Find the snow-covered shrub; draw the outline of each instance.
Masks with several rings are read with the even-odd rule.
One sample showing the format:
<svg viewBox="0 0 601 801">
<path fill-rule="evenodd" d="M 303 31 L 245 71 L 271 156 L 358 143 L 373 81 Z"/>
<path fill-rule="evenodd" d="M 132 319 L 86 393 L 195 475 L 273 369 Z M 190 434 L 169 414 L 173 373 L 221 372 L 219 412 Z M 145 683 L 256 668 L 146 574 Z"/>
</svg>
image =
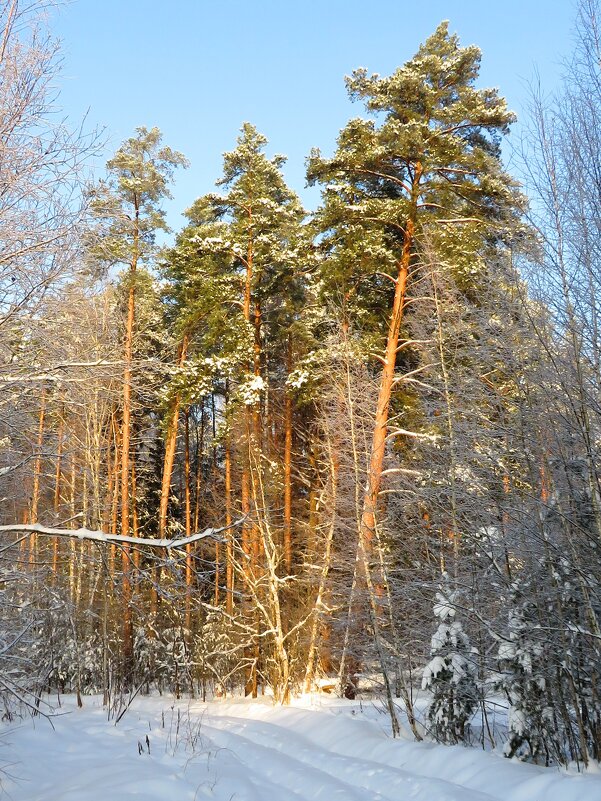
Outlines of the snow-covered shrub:
<svg viewBox="0 0 601 801">
<path fill-rule="evenodd" d="M 96 693 L 102 691 L 104 687 L 103 665 L 104 661 L 104 644 L 94 620 L 87 620 L 85 615 L 77 624 L 73 619 L 71 606 L 67 604 L 57 606 L 47 611 L 45 618 L 38 632 L 39 646 L 45 653 L 48 665 L 47 680 L 48 687 L 63 692 Z"/>
<path fill-rule="evenodd" d="M 460 621 L 456 619 L 457 611 L 457 592 L 451 590 L 446 573 L 436 595 L 433 611 L 439 625 L 431 640 L 431 658 L 423 671 L 422 688 L 433 694 L 427 712 L 427 720 L 431 734 L 440 742 L 454 744 L 466 739 L 470 719 L 477 706 L 479 695 L 473 649 Z"/>
<path fill-rule="evenodd" d="M 164 648 L 156 627 L 155 615 L 150 615 L 145 624 L 136 626 L 134 630 L 134 660 L 137 680 L 145 684 L 148 690 L 151 684 L 155 684 L 159 690 L 162 690 L 162 676 L 160 666 L 164 661 L 163 654 Z"/>
<path fill-rule="evenodd" d="M 535 637 L 537 614 L 529 589 L 524 590 L 516 580 L 511 587 L 507 637 L 500 642 L 498 653 L 501 676 L 498 686 L 504 693 L 509 703 L 508 716 L 508 738 L 504 747 L 504 754 L 509 757 L 517 756 L 522 759 L 536 759 L 545 749 L 544 731 L 547 726 L 552 725 L 552 712 L 546 701 L 546 669 L 547 657 L 540 639 Z"/>
<path fill-rule="evenodd" d="M 177 622 L 163 622 L 163 626 L 159 628 L 154 617 L 150 617 L 145 626 L 137 626 L 134 635 L 134 656 L 137 681 L 146 684 L 147 689 L 154 685 L 160 692 L 164 689 L 172 691 L 178 696 L 183 691 L 192 691 L 192 672 L 193 668 L 188 644 L 190 632 Z"/>
<path fill-rule="evenodd" d="M 26 707 L 36 708 L 37 700 L 44 688 L 48 671 L 48 662 L 47 655 L 40 638 L 43 616 L 39 608 L 30 601 L 30 594 L 33 588 L 33 581 L 22 574 L 17 577 L 8 559 L 0 568 L 0 675 L 2 679 L 0 690 L 0 719 L 10 719 L 21 714 Z"/>
<path fill-rule="evenodd" d="M 159 666 L 171 690 L 178 698 L 181 692 L 191 692 L 193 688 L 193 666 L 189 644 L 190 632 L 181 625 L 173 625 L 163 629 L 161 638 L 164 645 L 163 661 Z"/>
<path fill-rule="evenodd" d="M 195 658 L 199 666 L 201 680 L 205 683 L 214 684 L 216 694 L 224 694 L 234 688 L 237 682 L 244 682 L 243 673 L 241 669 L 241 652 L 233 640 L 231 625 L 228 619 L 219 609 L 208 613 L 195 646 Z"/>
</svg>

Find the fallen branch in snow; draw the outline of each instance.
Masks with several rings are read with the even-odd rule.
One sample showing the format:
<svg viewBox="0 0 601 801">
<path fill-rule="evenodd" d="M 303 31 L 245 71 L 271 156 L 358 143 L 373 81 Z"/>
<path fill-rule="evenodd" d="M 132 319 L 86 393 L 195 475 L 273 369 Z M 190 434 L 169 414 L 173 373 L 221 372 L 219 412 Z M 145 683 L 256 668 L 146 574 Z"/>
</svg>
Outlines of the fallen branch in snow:
<svg viewBox="0 0 601 801">
<path fill-rule="evenodd" d="M 202 540 L 208 538 L 216 538 L 223 532 L 241 525 L 245 518 L 243 517 L 229 525 L 218 528 L 209 528 L 203 531 L 196 532 L 190 536 L 174 539 L 161 538 L 157 539 L 134 537 L 108 533 L 101 531 L 94 531 L 86 528 L 72 529 L 52 528 L 37 524 L 16 524 L 0 526 L 0 532 L 23 532 L 49 536 L 57 536 L 109 544 L 128 544 L 165 549 L 170 549 Z"/>
</svg>

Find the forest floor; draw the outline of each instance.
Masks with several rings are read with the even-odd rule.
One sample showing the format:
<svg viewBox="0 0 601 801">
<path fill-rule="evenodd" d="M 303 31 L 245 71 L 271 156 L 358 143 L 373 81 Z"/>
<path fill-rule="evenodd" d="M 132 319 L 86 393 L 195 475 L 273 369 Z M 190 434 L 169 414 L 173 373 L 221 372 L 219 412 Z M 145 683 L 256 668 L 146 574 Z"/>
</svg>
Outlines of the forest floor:
<svg viewBox="0 0 601 801">
<path fill-rule="evenodd" d="M 177 701 L 164 696 L 136 699 L 120 721 L 109 720 L 99 698 L 84 698 L 84 708 L 78 709 L 72 697 L 66 697 L 52 722 L 42 718 L 7 725 L 1 738 L 0 761 L 3 765 L 0 797 L 15 801 L 122 801 L 139 798 L 144 801 L 198 801 L 208 798 L 220 801 L 417 801 L 599 801 L 601 797 L 601 774 L 574 775 L 561 770 L 517 763 L 477 749 L 391 739 L 386 716 L 372 704 L 347 702 L 325 697 L 306 697 L 285 708 L 273 707 L 267 698 L 259 701 Z"/>
</svg>

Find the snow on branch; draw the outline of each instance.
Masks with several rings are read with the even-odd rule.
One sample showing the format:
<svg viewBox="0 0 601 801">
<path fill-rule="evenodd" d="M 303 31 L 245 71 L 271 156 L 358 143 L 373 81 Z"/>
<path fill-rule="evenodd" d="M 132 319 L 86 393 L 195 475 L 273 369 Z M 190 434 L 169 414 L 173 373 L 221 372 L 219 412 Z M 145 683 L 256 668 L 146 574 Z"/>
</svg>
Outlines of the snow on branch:
<svg viewBox="0 0 601 801">
<path fill-rule="evenodd" d="M 25 465 L 35 457 L 31 455 L 26 457 L 18 463 L 12 465 L 8 465 L 0 468 L 0 478 L 5 476 L 16 471 Z"/>
<path fill-rule="evenodd" d="M 94 531 L 86 528 L 72 529 L 52 528 L 37 524 L 17 524 L 0 526 L 0 532 L 18 532 L 35 533 L 39 535 L 56 536 L 90 541 L 107 544 L 127 544 L 165 549 L 169 549 L 209 538 L 216 538 L 223 532 L 241 525 L 245 518 L 241 518 L 230 525 L 219 528 L 208 528 L 203 531 L 199 531 L 187 537 L 172 539 L 165 538 L 157 539 L 134 537 L 106 533 L 102 531 Z"/>
<path fill-rule="evenodd" d="M 388 433 L 387 439 L 392 438 L 399 436 L 405 436 L 419 439 L 423 439 L 435 442 L 438 438 L 438 436 L 422 432 L 416 432 L 412 431 L 402 428 L 396 428 Z M 0 527 L 0 531 L 3 529 Z"/>
</svg>

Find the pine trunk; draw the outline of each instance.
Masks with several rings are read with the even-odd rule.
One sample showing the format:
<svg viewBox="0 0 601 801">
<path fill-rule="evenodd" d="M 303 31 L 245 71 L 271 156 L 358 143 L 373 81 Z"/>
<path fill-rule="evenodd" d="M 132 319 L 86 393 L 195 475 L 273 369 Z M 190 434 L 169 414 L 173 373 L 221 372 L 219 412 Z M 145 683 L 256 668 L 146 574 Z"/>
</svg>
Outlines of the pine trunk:
<svg viewBox="0 0 601 801">
<path fill-rule="evenodd" d="M 291 529 L 292 511 L 292 472 L 291 468 L 292 454 L 292 440 L 293 418 L 292 399 L 290 392 L 286 391 L 285 398 L 285 420 L 284 471 L 284 529 L 283 533 L 284 547 L 284 557 L 287 573 L 290 574 L 292 570 L 292 533 Z M 291 336 L 289 333 L 287 343 L 287 371 L 289 375 L 292 370 L 292 345 Z"/>
<path fill-rule="evenodd" d="M 125 537 L 130 534 L 130 463 L 133 359 L 133 343 L 135 320 L 135 284 L 137 263 L 139 255 L 139 209 L 136 204 L 133 237 L 133 247 L 129 275 L 130 284 L 128 294 L 127 315 L 124 342 L 124 366 L 121 453 L 121 535 Z M 126 676 L 124 681 L 129 682 L 129 674 L 133 666 L 132 589 L 130 575 L 130 546 L 125 541 L 121 547 L 122 558 L 123 652 Z"/>
<path fill-rule="evenodd" d="M 234 566 L 234 550 L 233 531 L 228 527 L 227 536 L 226 582 L 226 610 L 229 615 L 233 615 Z M 228 433 L 225 445 L 225 494 L 226 526 L 230 527 L 232 523 L 232 504 L 231 481 L 231 450 Z"/>
<path fill-rule="evenodd" d="M 55 471 L 55 483 L 53 503 L 53 508 L 55 519 L 58 523 L 61 498 L 62 457 L 63 451 L 64 423 L 64 418 L 62 413 L 59 420 L 59 428 L 57 438 L 57 455 Z M 53 544 L 53 552 L 52 565 L 53 583 L 56 583 L 56 578 L 58 569 L 59 555 L 59 537 L 55 537 Z"/>
<path fill-rule="evenodd" d="M 360 531 L 361 543 L 365 558 L 368 557 L 375 532 L 378 501 L 382 477 L 387 437 L 390 402 L 394 381 L 400 329 L 405 307 L 407 284 L 414 243 L 418 191 L 423 167 L 417 165 L 412 187 L 411 210 L 405 225 L 402 251 L 398 266 L 393 304 L 390 318 L 372 438 L 369 469 L 364 497 Z"/>
<path fill-rule="evenodd" d="M 132 462 L 131 471 L 131 489 L 132 511 L 132 533 L 135 538 L 139 537 L 139 521 L 137 505 L 137 480 L 135 462 Z M 136 548 L 133 555 L 133 564 L 137 572 L 140 566 L 140 550 Z"/>
<path fill-rule="evenodd" d="M 45 425 L 46 403 L 46 388 L 44 387 L 42 391 L 38 425 L 38 432 L 36 446 L 36 456 L 34 464 L 32 496 L 31 507 L 30 522 L 34 524 L 38 522 L 38 510 L 40 490 L 40 483 L 42 459 L 42 451 Z M 29 561 L 30 567 L 34 567 L 36 560 L 37 540 L 36 535 L 32 533 L 29 539 Z"/>
<path fill-rule="evenodd" d="M 184 485 L 185 507 L 185 534 L 188 538 L 191 533 L 191 503 L 190 480 L 191 473 L 190 468 L 189 422 L 189 409 L 186 409 L 184 417 L 185 426 L 184 435 Z M 191 601 L 193 570 L 193 558 L 192 543 L 186 543 L 186 590 L 185 613 L 186 629 L 190 630 L 191 622 Z"/>
<path fill-rule="evenodd" d="M 166 528 L 168 507 L 176 448 L 181 397 L 179 393 L 174 396 L 171 407 L 166 441 L 161 490 L 159 516 L 159 537 L 164 537 Z M 189 343 L 189 336 L 186 332 L 183 337 L 180 347 L 176 366 L 181 369 L 186 360 Z"/>
</svg>

